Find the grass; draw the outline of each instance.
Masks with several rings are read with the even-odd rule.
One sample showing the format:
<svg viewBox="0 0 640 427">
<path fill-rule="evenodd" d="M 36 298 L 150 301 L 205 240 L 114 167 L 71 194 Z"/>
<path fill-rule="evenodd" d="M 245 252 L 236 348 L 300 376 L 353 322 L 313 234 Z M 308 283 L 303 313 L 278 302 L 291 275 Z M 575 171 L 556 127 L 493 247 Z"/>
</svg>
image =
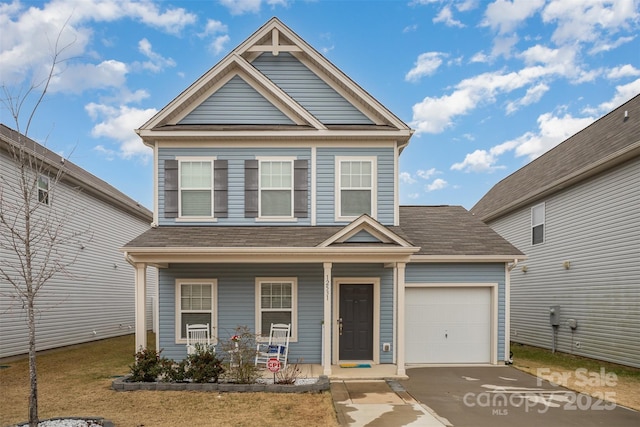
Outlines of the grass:
<svg viewBox="0 0 640 427">
<path fill-rule="evenodd" d="M 295 426 L 338 426 L 329 392 L 318 394 L 239 393 L 150 391 L 116 392 L 110 388 L 114 376 L 127 374 L 133 361 L 134 337 L 130 335 L 38 354 L 39 414 L 41 419 L 71 416 L 99 416 L 114 422 L 118 426 L 203 426 L 207 425 L 226 426 L 280 425 Z M 1 364 L 10 367 L 0 370 L 0 425 L 4 426 L 28 420 L 28 360 L 24 358 Z M 152 336 L 148 342 L 155 342 Z"/>
<path fill-rule="evenodd" d="M 554 353 L 547 349 L 512 343 L 514 367 L 574 390 L 607 400 L 614 401 L 618 404 L 640 411 L 640 369 L 563 353 L 558 352 Z"/>
</svg>

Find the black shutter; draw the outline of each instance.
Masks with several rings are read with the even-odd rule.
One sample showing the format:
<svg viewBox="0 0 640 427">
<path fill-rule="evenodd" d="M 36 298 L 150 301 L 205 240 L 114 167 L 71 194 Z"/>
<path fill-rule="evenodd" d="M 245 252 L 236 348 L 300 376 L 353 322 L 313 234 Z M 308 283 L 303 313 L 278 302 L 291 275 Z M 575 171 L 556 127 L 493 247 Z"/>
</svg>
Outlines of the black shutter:
<svg viewBox="0 0 640 427">
<path fill-rule="evenodd" d="M 245 206 L 245 218 L 258 218 L 258 208 L 259 164 L 258 160 L 245 160 L 245 201 L 244 199 Z"/>
<path fill-rule="evenodd" d="M 178 160 L 164 160 L 164 218 L 178 218 Z"/>
<path fill-rule="evenodd" d="M 298 218 L 308 218 L 308 160 L 294 160 L 294 216 Z"/>
<path fill-rule="evenodd" d="M 215 211 L 214 216 L 218 218 L 228 218 L 228 160 L 216 160 L 214 163 L 214 207 Z"/>
</svg>

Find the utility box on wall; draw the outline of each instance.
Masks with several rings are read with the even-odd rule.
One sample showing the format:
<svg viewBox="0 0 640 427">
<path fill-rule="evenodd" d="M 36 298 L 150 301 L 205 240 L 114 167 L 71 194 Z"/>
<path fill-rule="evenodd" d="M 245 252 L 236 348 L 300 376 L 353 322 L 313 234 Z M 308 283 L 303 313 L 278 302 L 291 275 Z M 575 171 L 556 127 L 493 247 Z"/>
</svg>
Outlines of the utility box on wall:
<svg viewBox="0 0 640 427">
<path fill-rule="evenodd" d="M 559 326 L 560 324 L 560 306 L 558 305 L 553 305 L 555 306 L 550 306 L 549 310 L 550 322 L 551 326 Z"/>
</svg>

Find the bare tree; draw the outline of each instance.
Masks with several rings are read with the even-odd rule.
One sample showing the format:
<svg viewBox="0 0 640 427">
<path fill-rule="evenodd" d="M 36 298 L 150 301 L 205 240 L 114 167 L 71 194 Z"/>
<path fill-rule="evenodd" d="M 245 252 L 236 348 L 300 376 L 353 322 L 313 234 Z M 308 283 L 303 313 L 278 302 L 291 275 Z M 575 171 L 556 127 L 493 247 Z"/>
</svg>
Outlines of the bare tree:
<svg viewBox="0 0 640 427">
<path fill-rule="evenodd" d="M 38 312 L 37 298 L 48 281 L 55 276 L 69 274 L 69 268 L 77 258 L 82 242 L 90 239 L 88 231 L 76 229 L 73 225 L 74 210 L 57 197 L 65 172 L 64 159 L 31 140 L 27 135 L 35 117 L 35 113 L 45 97 L 52 79 L 65 61 L 64 53 L 74 42 L 61 46 L 61 38 L 66 22 L 51 47 L 53 53 L 47 75 L 39 81 L 33 81 L 26 90 L 12 90 L 6 85 L 2 84 L 4 98 L 0 100 L 15 122 L 17 132 L 3 131 L 0 149 L 5 148 L 13 160 L 16 172 L 0 177 L 0 252 L 10 252 L 9 258 L 0 260 L 0 278 L 10 284 L 13 289 L 12 299 L 25 311 L 28 326 L 30 395 L 29 400 L 29 426 L 38 426 L 38 389 L 36 355 L 36 319 Z M 23 110 L 28 102 L 34 102 L 26 116 L 24 131 L 21 132 Z"/>
</svg>

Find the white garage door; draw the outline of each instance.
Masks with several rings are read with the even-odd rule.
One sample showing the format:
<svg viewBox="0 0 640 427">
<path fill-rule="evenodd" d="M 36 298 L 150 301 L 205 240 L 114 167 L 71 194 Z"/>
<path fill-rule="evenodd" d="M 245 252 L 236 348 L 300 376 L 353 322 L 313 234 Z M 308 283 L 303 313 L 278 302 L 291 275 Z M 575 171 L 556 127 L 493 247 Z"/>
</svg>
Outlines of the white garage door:
<svg viewBox="0 0 640 427">
<path fill-rule="evenodd" d="M 489 363 L 491 358 L 491 287 L 424 288 L 406 288 L 405 310 L 406 328 L 406 363 Z"/>
</svg>

